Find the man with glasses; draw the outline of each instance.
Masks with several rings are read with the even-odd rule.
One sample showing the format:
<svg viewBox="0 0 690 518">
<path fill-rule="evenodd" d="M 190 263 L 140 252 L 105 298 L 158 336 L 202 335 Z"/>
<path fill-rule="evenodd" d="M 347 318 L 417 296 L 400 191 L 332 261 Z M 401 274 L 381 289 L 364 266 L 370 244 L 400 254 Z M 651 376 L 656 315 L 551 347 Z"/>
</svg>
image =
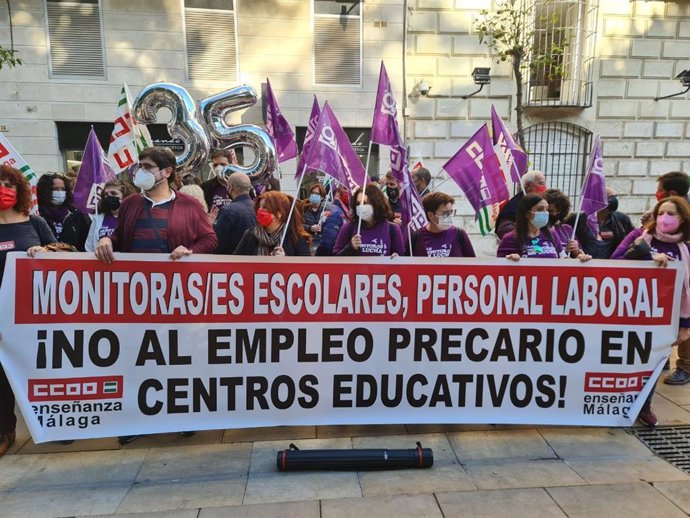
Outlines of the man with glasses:
<svg viewBox="0 0 690 518">
<path fill-rule="evenodd" d="M 194 253 L 213 253 L 217 245 L 217 237 L 201 204 L 194 198 L 182 193 L 176 193 L 171 186 L 175 183 L 176 167 L 176 158 L 173 152 L 167 148 L 159 147 L 150 147 L 143 150 L 139 156 L 139 167 L 134 177 L 134 185 L 142 190 L 140 195 L 131 195 L 122 202 L 119 212 L 117 227 L 111 236 L 100 239 L 94 251 L 97 258 L 108 264 L 114 261 L 113 251 L 144 253 L 168 253 L 171 260 L 176 260 Z M 119 442 L 123 445 L 134 441 L 139 435 L 119 436 Z M 181 432 L 187 438 L 195 433 L 191 432 Z"/>
<path fill-rule="evenodd" d="M 124 200 L 120 208 L 117 227 L 111 236 L 102 238 L 94 250 L 96 257 L 107 264 L 114 261 L 113 251 L 144 253 L 166 253 L 173 261 L 195 253 L 213 253 L 217 245 L 217 237 L 209 223 L 207 215 L 197 200 L 187 195 L 175 192 L 171 187 L 174 183 L 176 172 L 176 158 L 171 150 L 161 147 L 150 147 L 143 150 L 139 157 L 139 167 L 134 178 L 134 185 L 142 190 L 141 195 L 132 195 Z"/>
<path fill-rule="evenodd" d="M 428 220 L 428 224 L 413 234 L 411 240 L 411 248 L 414 256 L 423 257 L 476 257 L 475 253 L 467 233 L 454 225 L 455 208 L 453 198 L 445 193 L 435 192 L 425 196 L 422 201 L 425 212 Z"/>
</svg>

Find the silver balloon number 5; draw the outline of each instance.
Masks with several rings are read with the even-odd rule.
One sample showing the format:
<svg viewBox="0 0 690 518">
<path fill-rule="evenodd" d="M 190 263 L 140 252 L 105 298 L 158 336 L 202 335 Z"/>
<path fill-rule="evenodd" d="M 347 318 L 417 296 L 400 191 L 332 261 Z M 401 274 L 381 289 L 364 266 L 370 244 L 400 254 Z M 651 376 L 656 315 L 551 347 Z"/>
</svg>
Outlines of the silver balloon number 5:
<svg viewBox="0 0 690 518">
<path fill-rule="evenodd" d="M 230 113 L 248 108 L 256 104 L 258 98 L 256 92 L 251 86 L 241 85 L 199 101 L 199 107 L 202 118 L 209 133 L 214 147 L 223 149 L 239 147 L 249 147 L 255 156 L 252 164 L 246 167 L 238 165 L 232 165 L 228 168 L 233 172 L 245 172 L 254 183 L 262 181 L 272 173 L 276 166 L 276 149 L 268 133 L 256 125 L 244 124 L 231 126 L 227 124 L 227 118 Z"/>
<path fill-rule="evenodd" d="M 181 140 L 185 146 L 183 152 L 177 156 L 177 165 L 179 169 L 198 170 L 207 162 L 211 147 L 223 149 L 239 147 L 249 147 L 254 153 L 254 162 L 248 166 L 233 165 L 230 169 L 248 174 L 253 182 L 261 181 L 271 174 L 276 164 L 275 146 L 267 133 L 257 126 L 246 124 L 231 126 L 226 123 L 227 116 L 232 112 L 248 108 L 257 102 L 256 92 L 250 86 L 242 85 L 199 101 L 198 107 L 186 89 L 176 84 L 163 82 L 147 86 L 140 93 L 134 103 L 133 111 L 135 119 L 139 122 L 147 124 L 155 123 L 157 112 L 162 108 L 170 109 L 173 116 L 167 126 L 170 135 Z"/>
</svg>

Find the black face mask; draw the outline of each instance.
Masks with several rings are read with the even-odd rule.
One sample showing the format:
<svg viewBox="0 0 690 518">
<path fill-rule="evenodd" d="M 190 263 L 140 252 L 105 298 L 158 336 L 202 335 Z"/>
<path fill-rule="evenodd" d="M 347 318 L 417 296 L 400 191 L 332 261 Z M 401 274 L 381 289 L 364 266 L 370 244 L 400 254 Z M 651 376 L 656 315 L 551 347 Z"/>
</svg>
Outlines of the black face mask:
<svg viewBox="0 0 690 518">
<path fill-rule="evenodd" d="M 559 216 L 557 215 L 550 215 L 549 217 L 549 221 L 548 226 L 552 227 L 553 226 L 557 224 L 560 220 Z"/>
<path fill-rule="evenodd" d="M 110 212 L 118 210 L 121 204 L 121 199 L 116 196 L 104 196 L 102 203 L 102 207 L 104 211 L 110 211 Z"/>
<path fill-rule="evenodd" d="M 390 200 L 397 200 L 399 196 L 399 189 L 397 188 L 392 188 L 388 187 L 387 190 L 387 195 Z"/>
<path fill-rule="evenodd" d="M 608 203 L 607 208 L 610 212 L 614 212 L 617 211 L 619 205 L 617 196 L 612 196 L 608 198 Z"/>
</svg>

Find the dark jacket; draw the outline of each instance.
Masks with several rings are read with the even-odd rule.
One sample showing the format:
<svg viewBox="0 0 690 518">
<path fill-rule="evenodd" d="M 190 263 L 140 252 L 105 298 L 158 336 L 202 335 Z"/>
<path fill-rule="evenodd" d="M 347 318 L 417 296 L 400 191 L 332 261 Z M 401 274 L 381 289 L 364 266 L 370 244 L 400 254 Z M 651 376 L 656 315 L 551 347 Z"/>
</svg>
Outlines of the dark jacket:
<svg viewBox="0 0 690 518">
<path fill-rule="evenodd" d="M 239 255 L 256 256 L 258 251 L 259 244 L 253 232 L 253 227 L 245 231 L 245 232 L 233 253 L 235 255 Z M 283 244 L 283 248 L 286 256 L 310 256 L 311 254 L 308 242 L 303 238 L 300 239 L 296 247 L 287 235 L 285 241 Z"/>
<path fill-rule="evenodd" d="M 524 197 L 524 193 L 521 191 L 511 198 L 500 210 L 495 225 L 495 232 L 499 239 L 514 229 L 517 206 L 522 198 Z"/>
<path fill-rule="evenodd" d="M 74 208 L 66 217 L 63 221 L 62 233 L 58 235 L 56 228 L 55 221 L 50 218 L 45 212 L 39 211 L 43 218 L 49 226 L 53 234 L 61 242 L 69 244 L 75 247 L 80 251 L 85 251 L 85 244 L 88 234 L 91 222 L 89 217 Z"/>
<path fill-rule="evenodd" d="M 214 252 L 217 245 L 217 238 L 209 222 L 207 213 L 203 209 L 199 201 L 190 196 L 177 192 L 169 211 L 167 238 L 168 249 L 172 251 L 179 246 L 184 246 L 196 254 L 210 254 Z M 118 216 L 118 225 L 111 237 L 114 251 L 131 252 L 136 221 L 145 210 L 145 197 L 136 194 L 127 197 L 122 203 Z"/>
<path fill-rule="evenodd" d="M 599 259 L 609 259 L 613 253 L 618 247 L 622 241 L 634 228 L 630 219 L 627 215 L 618 211 L 610 213 L 608 218 L 599 225 L 600 232 L 607 231 L 611 233 L 610 238 L 599 240 L 597 237 L 587 225 L 587 214 L 581 213 L 576 232 L 576 236 L 581 245 L 583 250 L 594 258 Z M 572 226 L 576 218 L 576 214 L 572 214 L 564 221 Z"/>
<path fill-rule="evenodd" d="M 245 194 L 237 197 L 228 205 L 222 209 L 219 213 L 214 229 L 218 239 L 218 246 L 216 250 L 216 254 L 232 254 L 243 236 L 246 230 L 256 225 L 256 215 L 254 209 L 254 205 L 249 195 Z"/>
<path fill-rule="evenodd" d="M 333 255 L 333 250 L 340 230 L 346 219 L 345 213 L 340 200 L 336 198 L 331 205 L 330 210 L 330 214 L 322 225 L 321 237 L 319 245 L 316 252 L 317 256 L 329 256 Z"/>
</svg>

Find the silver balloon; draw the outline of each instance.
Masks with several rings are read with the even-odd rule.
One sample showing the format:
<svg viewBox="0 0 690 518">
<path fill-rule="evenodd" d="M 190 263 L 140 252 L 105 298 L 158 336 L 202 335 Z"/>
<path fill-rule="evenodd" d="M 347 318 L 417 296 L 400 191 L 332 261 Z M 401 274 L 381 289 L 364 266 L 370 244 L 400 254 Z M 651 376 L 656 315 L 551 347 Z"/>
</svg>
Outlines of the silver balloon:
<svg viewBox="0 0 690 518">
<path fill-rule="evenodd" d="M 239 147 L 249 147 L 253 151 L 255 158 L 252 164 L 247 167 L 233 164 L 227 168 L 232 172 L 242 172 L 248 175 L 253 183 L 258 183 L 268 179 L 276 167 L 276 152 L 275 147 L 269 135 L 262 129 L 257 126 L 249 124 L 244 124 L 229 126 L 226 121 L 228 115 L 232 112 L 253 106 L 257 101 L 257 94 L 251 86 L 242 85 L 199 101 L 199 108 L 203 119 L 210 133 L 214 148 L 229 149 Z"/>
<path fill-rule="evenodd" d="M 155 123 L 157 112 L 162 108 L 166 108 L 172 111 L 172 119 L 167 125 L 169 134 L 174 138 L 178 138 L 183 142 L 185 147 L 182 153 L 176 156 L 178 169 L 187 169 L 198 170 L 207 162 L 210 150 L 210 140 L 206 130 L 200 121 L 196 103 L 186 89 L 176 84 L 162 82 L 147 86 L 139 94 L 133 105 L 133 114 L 136 121 L 145 124 Z"/>
</svg>

